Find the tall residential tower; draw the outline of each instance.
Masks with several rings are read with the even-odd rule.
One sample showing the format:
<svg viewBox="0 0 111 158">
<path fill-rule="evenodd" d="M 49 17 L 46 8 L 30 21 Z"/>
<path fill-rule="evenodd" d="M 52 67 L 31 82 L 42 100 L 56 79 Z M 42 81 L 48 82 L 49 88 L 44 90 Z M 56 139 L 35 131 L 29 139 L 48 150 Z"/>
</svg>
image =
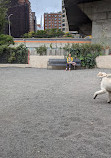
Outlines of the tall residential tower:
<svg viewBox="0 0 111 158">
<path fill-rule="evenodd" d="M 10 6 L 8 10 L 8 17 L 11 13 L 13 15 L 10 18 L 11 26 L 10 31 L 12 36 L 16 38 L 21 37 L 22 35 L 31 31 L 34 31 L 34 19 L 33 17 L 35 16 L 32 16 L 31 5 L 29 0 L 11 0 Z M 8 26 L 7 25 L 6 32 L 8 35 L 9 31 Z"/>
<path fill-rule="evenodd" d="M 66 11 L 64 4 L 64 0 L 62 0 L 62 18 L 61 16 L 62 24 L 62 30 L 64 33 L 69 32 L 69 27 L 67 18 Z"/>
<path fill-rule="evenodd" d="M 56 12 L 58 13 L 44 13 L 44 30 L 49 29 L 56 28 L 61 29 L 61 12 Z"/>
</svg>

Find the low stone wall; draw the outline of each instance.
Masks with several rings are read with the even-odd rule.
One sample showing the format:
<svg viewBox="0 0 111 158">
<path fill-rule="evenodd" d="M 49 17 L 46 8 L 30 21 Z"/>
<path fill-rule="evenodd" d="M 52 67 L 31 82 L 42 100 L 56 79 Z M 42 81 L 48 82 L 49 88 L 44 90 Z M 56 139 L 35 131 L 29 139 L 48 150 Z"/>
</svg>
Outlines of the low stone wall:
<svg viewBox="0 0 111 158">
<path fill-rule="evenodd" d="M 29 64 L 0 64 L 1 69 L 3 66 L 3 68 L 8 67 L 14 67 L 23 68 L 30 67 Z"/>
<path fill-rule="evenodd" d="M 111 68 L 111 55 L 106 55 L 108 56 L 100 56 L 96 58 L 97 67 L 100 68 Z"/>
<path fill-rule="evenodd" d="M 49 59 L 64 59 L 64 56 L 36 56 L 32 55 L 31 57 L 30 55 L 30 61 L 29 62 L 30 64 L 29 65 L 30 67 L 41 68 L 47 68 L 47 63 Z"/>
<path fill-rule="evenodd" d="M 19 67 L 23 68 L 27 67 L 42 68 L 47 68 L 47 63 L 49 59 L 64 59 L 64 56 L 39 56 L 31 55 L 30 58 L 29 64 L 0 64 L 0 67 Z M 111 55 L 106 55 L 108 56 L 100 56 L 96 58 L 97 67 L 100 68 L 111 68 Z"/>
</svg>

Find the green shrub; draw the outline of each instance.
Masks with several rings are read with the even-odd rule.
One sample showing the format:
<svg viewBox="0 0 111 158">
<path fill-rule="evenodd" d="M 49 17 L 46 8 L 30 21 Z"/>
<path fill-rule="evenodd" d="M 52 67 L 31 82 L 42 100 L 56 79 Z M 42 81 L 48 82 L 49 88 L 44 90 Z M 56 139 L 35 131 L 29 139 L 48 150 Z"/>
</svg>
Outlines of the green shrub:
<svg viewBox="0 0 111 158">
<path fill-rule="evenodd" d="M 36 31 L 38 32 L 32 32 L 26 33 L 21 37 L 26 38 L 33 38 L 31 37 L 38 38 L 48 38 L 61 37 L 64 35 L 64 31 L 63 33 L 60 29 L 52 28 L 54 29 L 40 30 Z"/>
<path fill-rule="evenodd" d="M 7 45 L 14 44 L 13 37 L 8 35 L 1 34 L 0 37 L 0 45 Z"/>
<path fill-rule="evenodd" d="M 74 37 L 68 32 L 66 32 L 64 36 L 65 37 Z"/>
<path fill-rule="evenodd" d="M 72 57 L 76 57 L 80 59 L 82 63 L 82 66 L 88 68 L 94 68 L 96 65 L 96 60 L 95 62 L 96 57 L 102 54 L 102 45 L 98 44 L 73 44 L 70 46 L 69 44 L 64 47 L 64 48 L 67 52 L 71 53 Z"/>
<path fill-rule="evenodd" d="M 37 54 L 41 55 L 39 56 L 46 55 L 47 51 L 47 49 L 45 45 L 41 46 L 37 48 L 36 47 Z"/>
<path fill-rule="evenodd" d="M 28 52 L 27 48 L 23 45 L 21 45 L 17 47 L 10 47 L 6 45 L 2 45 L 1 47 L 0 45 L 0 63 L 14 63 L 23 64 L 27 64 L 28 62 Z"/>
</svg>

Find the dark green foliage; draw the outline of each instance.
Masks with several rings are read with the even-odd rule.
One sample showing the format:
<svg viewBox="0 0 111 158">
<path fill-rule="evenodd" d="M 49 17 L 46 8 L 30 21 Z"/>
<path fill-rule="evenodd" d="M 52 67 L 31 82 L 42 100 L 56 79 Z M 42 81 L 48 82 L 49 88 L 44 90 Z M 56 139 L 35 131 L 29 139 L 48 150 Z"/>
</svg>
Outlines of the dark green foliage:
<svg viewBox="0 0 111 158">
<path fill-rule="evenodd" d="M 45 45 L 43 46 L 39 46 L 41 47 L 36 48 L 37 54 L 41 55 L 39 56 L 46 55 L 46 53 L 47 49 Z"/>
<path fill-rule="evenodd" d="M 72 57 L 76 57 L 80 59 L 82 63 L 82 66 L 88 68 L 94 68 L 96 65 L 96 60 L 95 62 L 96 57 L 102 54 L 102 46 L 99 44 L 80 44 L 82 45 L 78 44 L 72 44 L 71 48 L 69 44 L 64 47 L 64 48 L 67 52 L 71 53 Z"/>
<path fill-rule="evenodd" d="M 18 4 L 18 0 L 10 0 L 10 6 L 14 6 Z"/>
<path fill-rule="evenodd" d="M 74 37 L 68 32 L 67 31 L 64 35 L 64 37 Z"/>
<path fill-rule="evenodd" d="M 63 33 L 60 29 L 48 29 L 46 30 L 39 30 L 36 32 L 30 32 L 23 35 L 23 38 L 33 38 L 31 37 L 38 38 L 48 38 L 61 37 L 64 35 L 64 31 Z"/>
<path fill-rule="evenodd" d="M 25 47 L 22 45 L 19 46 L 15 48 L 16 47 L 9 47 L 10 44 L 14 44 L 14 42 L 12 36 L 1 34 L 0 37 L 0 63 L 22 63 L 20 64 L 25 63 L 27 63 L 27 51 L 26 47 Z"/>
<path fill-rule="evenodd" d="M 1 35 L 4 31 L 5 25 L 7 21 L 7 17 L 6 19 L 8 9 L 8 5 L 10 1 L 11 0 L 0 0 L 0 33 Z"/>
<path fill-rule="evenodd" d="M 27 48 L 23 45 L 17 46 L 19 47 L 10 47 L 6 45 L 2 45 L 1 47 L 0 45 L 0 63 L 14 63 L 23 64 L 27 64 L 28 60 L 28 52 Z"/>
<path fill-rule="evenodd" d="M 0 37 L 0 45 L 7 45 L 14 44 L 13 37 L 8 35 L 1 34 Z"/>
</svg>

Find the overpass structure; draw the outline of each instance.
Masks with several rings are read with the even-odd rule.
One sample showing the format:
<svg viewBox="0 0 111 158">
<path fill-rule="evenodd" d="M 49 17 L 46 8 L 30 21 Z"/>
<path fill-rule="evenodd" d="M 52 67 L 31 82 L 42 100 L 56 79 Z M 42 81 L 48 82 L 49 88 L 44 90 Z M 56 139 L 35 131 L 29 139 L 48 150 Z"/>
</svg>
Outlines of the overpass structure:
<svg viewBox="0 0 111 158">
<path fill-rule="evenodd" d="M 16 45 L 24 44 L 27 48 L 34 48 L 39 47 L 44 45 L 48 48 L 50 48 L 51 44 L 53 48 L 63 48 L 63 47 L 67 45 L 65 44 L 71 44 L 71 45 L 75 43 L 77 44 L 78 43 L 84 44 L 85 43 L 91 43 L 91 39 L 87 39 L 79 38 L 75 39 L 71 38 L 34 38 L 28 39 L 18 38 L 14 38 L 14 41 Z"/>
<path fill-rule="evenodd" d="M 66 11 L 68 21 L 69 25 L 69 30 L 72 31 L 77 30 L 80 34 L 85 35 L 92 35 L 92 42 L 95 43 L 101 43 L 107 45 L 111 45 L 111 0 L 64 0 Z"/>
</svg>

